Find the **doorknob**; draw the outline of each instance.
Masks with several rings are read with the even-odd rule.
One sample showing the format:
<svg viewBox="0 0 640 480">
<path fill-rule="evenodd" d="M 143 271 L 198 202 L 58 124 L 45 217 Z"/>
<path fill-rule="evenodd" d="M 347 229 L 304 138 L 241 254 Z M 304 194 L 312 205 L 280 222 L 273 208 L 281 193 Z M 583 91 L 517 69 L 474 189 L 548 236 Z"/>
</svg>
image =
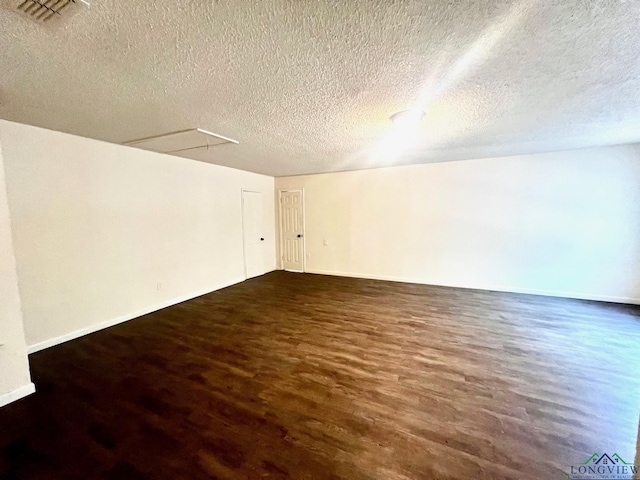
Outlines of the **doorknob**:
<svg viewBox="0 0 640 480">
<path fill-rule="evenodd" d="M 264 241 L 264 238 L 261 237 L 260 240 L 263 241 Z"/>
<path fill-rule="evenodd" d="M 298 234 L 297 237 L 298 238 L 302 238 L 302 234 Z"/>
</svg>

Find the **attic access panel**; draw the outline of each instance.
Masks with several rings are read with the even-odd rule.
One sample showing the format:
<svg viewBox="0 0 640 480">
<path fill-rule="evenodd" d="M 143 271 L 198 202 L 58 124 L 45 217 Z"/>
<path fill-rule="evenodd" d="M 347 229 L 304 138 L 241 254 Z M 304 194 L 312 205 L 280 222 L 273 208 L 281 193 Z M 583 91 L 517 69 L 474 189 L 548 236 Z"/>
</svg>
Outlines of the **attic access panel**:
<svg viewBox="0 0 640 480">
<path fill-rule="evenodd" d="M 192 150 L 211 147 L 224 144 L 238 144 L 238 141 L 198 128 L 173 132 L 166 134 L 134 140 L 124 143 L 124 145 L 160 153 L 173 154 L 180 154 Z"/>
</svg>

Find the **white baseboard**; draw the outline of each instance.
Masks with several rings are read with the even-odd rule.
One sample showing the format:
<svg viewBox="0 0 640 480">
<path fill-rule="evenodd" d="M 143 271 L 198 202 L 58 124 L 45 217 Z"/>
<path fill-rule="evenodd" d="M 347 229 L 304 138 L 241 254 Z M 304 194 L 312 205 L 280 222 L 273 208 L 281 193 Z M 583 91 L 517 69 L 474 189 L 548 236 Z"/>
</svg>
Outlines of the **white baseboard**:
<svg viewBox="0 0 640 480">
<path fill-rule="evenodd" d="M 6 405 L 29 395 L 36 392 L 35 385 L 31 382 L 10 392 L 0 396 L 0 408 Z"/>
<path fill-rule="evenodd" d="M 406 277 L 386 276 L 369 274 L 311 269 L 306 269 L 306 273 L 378 280 L 421 284 L 478 290 L 491 291 L 496 291 L 512 293 L 517 293 L 556 297 L 618 303 L 640 305 L 640 298 L 599 295 L 586 293 L 559 291 L 530 289 L 497 285 L 489 285 L 481 287 L 428 282 L 422 279 L 418 279 Z"/>
<path fill-rule="evenodd" d="M 153 312 L 206 294 L 245 281 L 245 278 L 237 278 L 231 281 L 185 295 L 173 298 L 167 301 L 130 313 L 108 320 L 56 337 L 42 341 L 27 347 L 28 353 L 31 354 L 39 351 L 98 331 L 133 319 Z"/>
</svg>

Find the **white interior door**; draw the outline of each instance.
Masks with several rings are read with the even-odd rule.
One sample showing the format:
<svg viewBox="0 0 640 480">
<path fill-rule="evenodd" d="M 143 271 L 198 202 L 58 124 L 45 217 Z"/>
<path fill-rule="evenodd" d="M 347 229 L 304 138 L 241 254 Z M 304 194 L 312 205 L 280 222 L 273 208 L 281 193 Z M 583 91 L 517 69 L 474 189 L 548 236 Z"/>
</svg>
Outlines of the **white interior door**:
<svg viewBox="0 0 640 480">
<path fill-rule="evenodd" d="M 245 269 L 246 278 L 252 278 L 261 275 L 265 273 L 264 262 L 264 241 L 263 210 L 262 195 L 260 192 L 248 191 L 242 190 L 243 227 L 244 243 Z"/>
<path fill-rule="evenodd" d="M 303 194 L 302 190 L 289 190 L 280 192 L 280 224 L 282 265 L 284 270 L 299 272 L 304 272 L 304 217 Z"/>
</svg>

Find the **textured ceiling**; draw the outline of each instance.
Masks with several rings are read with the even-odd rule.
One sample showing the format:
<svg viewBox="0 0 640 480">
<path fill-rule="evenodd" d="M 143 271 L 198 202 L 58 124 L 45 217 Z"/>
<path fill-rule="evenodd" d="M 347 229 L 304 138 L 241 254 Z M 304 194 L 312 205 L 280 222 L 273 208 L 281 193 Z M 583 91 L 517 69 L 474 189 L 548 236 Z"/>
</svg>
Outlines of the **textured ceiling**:
<svg viewBox="0 0 640 480">
<path fill-rule="evenodd" d="M 239 140 L 241 145 L 220 146 L 200 153 L 200 160 L 277 176 L 525 153 L 640 141 L 640 0 L 461 1 L 376 0 L 147 1 L 93 0 L 91 7 L 57 26 L 44 27 L 0 8 L 0 117 L 12 120 L 117 143 L 197 126 Z M 409 106 L 420 106 L 427 112 L 414 138 L 388 143 L 392 129 L 389 114 Z M 16 1 L 0 0 L 1 5 L 15 5 Z"/>
</svg>

